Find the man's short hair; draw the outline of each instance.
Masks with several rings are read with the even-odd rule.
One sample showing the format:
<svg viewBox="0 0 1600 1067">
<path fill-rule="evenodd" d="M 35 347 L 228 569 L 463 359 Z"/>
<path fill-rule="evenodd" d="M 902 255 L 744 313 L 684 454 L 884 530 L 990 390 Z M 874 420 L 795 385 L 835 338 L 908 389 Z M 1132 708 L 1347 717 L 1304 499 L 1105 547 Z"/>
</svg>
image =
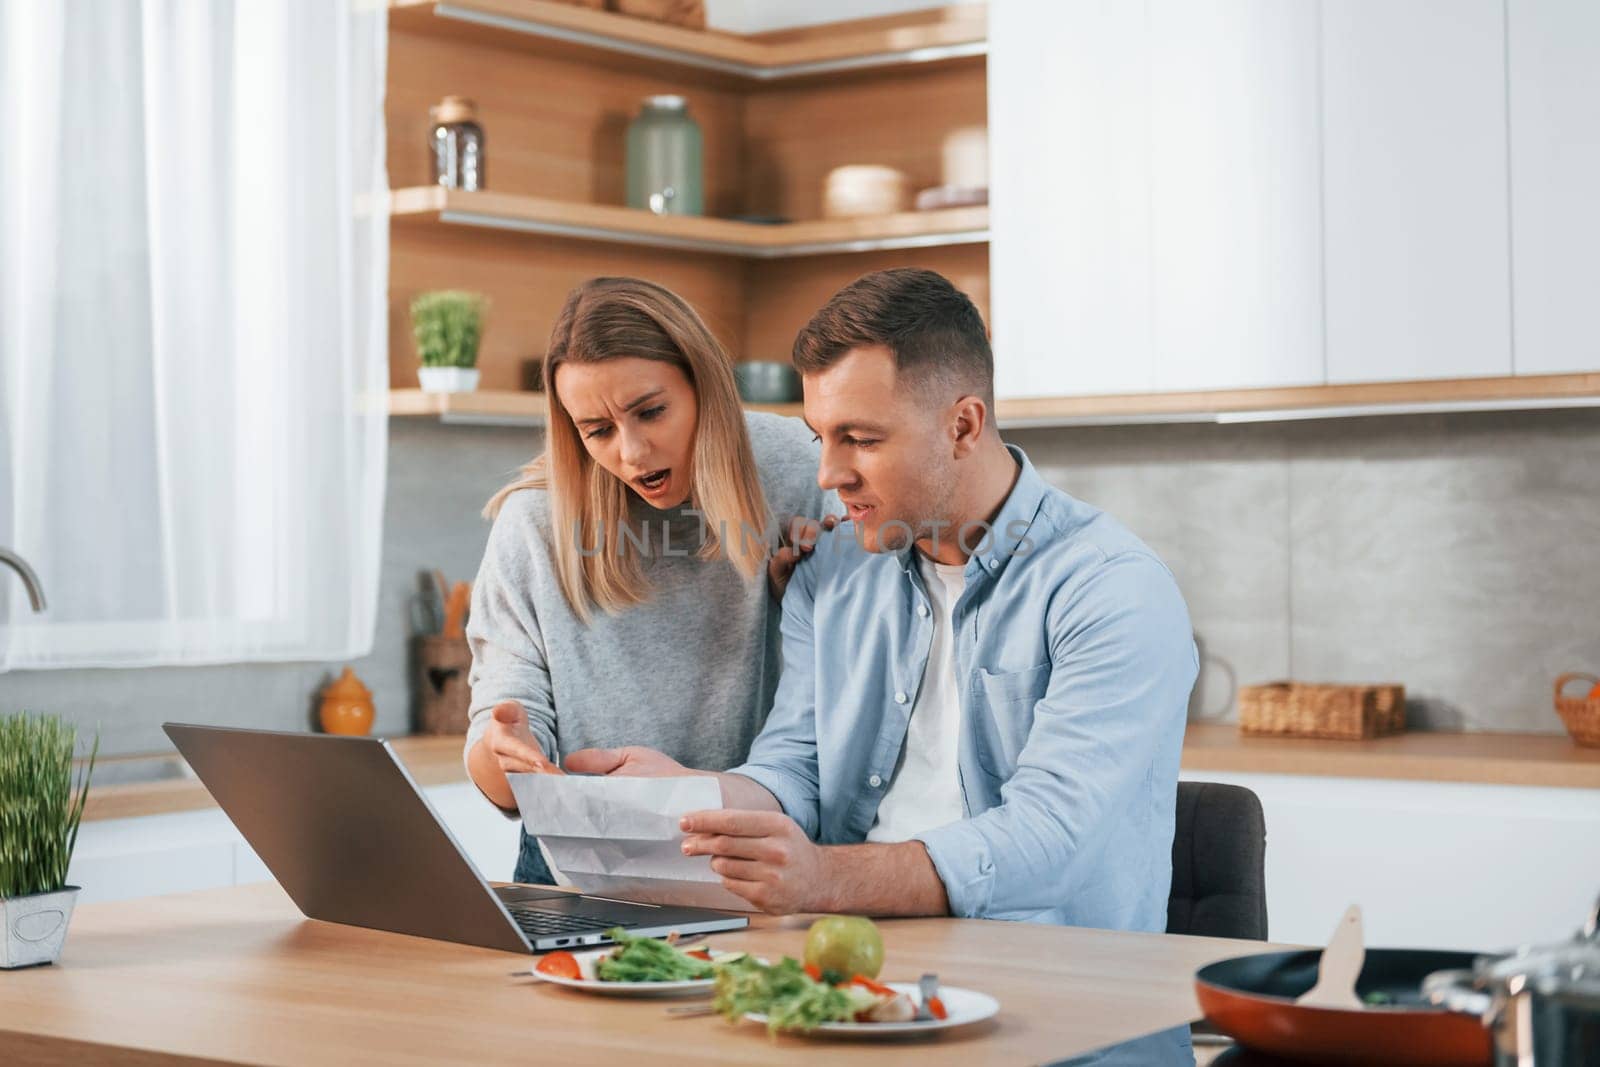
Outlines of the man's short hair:
<svg viewBox="0 0 1600 1067">
<path fill-rule="evenodd" d="M 793 363 L 802 374 L 824 370 L 853 349 L 882 345 L 892 353 L 897 372 L 911 386 L 933 392 L 977 396 L 993 406 L 993 357 L 983 319 L 970 299 L 936 271 L 913 268 L 900 268 L 869 273 L 846 286 L 831 298 L 798 334 L 793 349 Z"/>
</svg>

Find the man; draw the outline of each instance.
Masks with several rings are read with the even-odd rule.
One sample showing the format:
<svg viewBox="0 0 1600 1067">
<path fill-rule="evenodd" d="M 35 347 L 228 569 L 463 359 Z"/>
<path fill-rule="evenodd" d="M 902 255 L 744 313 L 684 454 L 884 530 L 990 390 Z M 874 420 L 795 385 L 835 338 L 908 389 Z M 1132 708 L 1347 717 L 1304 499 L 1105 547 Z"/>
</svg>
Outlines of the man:
<svg viewBox="0 0 1600 1067">
<path fill-rule="evenodd" d="M 798 335 L 793 360 L 803 376 L 805 418 L 822 443 L 819 484 L 837 490 L 849 513 L 795 571 L 782 601 L 783 669 L 773 709 L 745 764 L 720 775 L 725 808 L 685 816 L 685 853 L 708 855 L 727 888 L 766 912 L 852 912 L 879 915 L 957 915 L 1152 931 L 1165 929 L 1178 761 L 1197 658 L 1186 608 L 1171 574 L 1151 550 L 1112 518 L 1046 484 L 1020 450 L 1003 444 L 993 421 L 993 358 L 980 315 L 967 298 L 933 271 L 902 269 L 869 274 L 839 292 Z M 693 774 L 653 749 L 626 748 L 573 753 L 569 770 L 629 775 Z"/>
</svg>

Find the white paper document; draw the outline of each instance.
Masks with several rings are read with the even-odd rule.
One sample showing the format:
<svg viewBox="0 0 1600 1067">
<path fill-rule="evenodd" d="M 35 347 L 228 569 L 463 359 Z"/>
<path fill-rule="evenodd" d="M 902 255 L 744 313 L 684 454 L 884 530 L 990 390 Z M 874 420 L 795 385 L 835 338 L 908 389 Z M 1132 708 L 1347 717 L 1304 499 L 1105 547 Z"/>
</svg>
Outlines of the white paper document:
<svg viewBox="0 0 1600 1067">
<path fill-rule="evenodd" d="M 722 808 L 720 784 L 712 777 L 636 778 L 512 773 L 507 776 L 527 831 L 539 839 L 555 873 L 585 893 L 635 901 L 749 911 L 752 905 L 724 888 L 706 856 L 684 856 L 680 848 L 685 835 L 679 828 L 679 819 L 688 812 Z"/>
</svg>

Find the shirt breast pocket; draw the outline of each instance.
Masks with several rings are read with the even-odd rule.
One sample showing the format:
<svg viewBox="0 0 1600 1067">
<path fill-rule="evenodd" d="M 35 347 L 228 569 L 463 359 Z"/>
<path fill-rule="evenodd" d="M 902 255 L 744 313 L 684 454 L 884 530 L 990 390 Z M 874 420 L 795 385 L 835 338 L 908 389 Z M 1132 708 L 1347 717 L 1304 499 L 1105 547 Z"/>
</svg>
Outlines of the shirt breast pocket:
<svg viewBox="0 0 1600 1067">
<path fill-rule="evenodd" d="M 1031 731 L 1035 706 L 1048 690 L 1052 665 L 1047 662 L 1020 671 L 994 672 L 979 668 L 977 694 L 987 711 L 975 725 L 975 755 L 985 770 L 1002 779 L 1008 779 L 1015 771 L 1019 754 Z"/>
</svg>

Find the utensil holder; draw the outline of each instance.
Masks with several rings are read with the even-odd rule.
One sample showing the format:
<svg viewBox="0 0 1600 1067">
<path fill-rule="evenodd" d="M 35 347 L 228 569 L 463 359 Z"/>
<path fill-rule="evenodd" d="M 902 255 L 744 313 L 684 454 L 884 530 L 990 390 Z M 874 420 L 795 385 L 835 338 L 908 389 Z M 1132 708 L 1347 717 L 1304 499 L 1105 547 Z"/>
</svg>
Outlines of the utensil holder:
<svg viewBox="0 0 1600 1067">
<path fill-rule="evenodd" d="M 421 729 L 423 733 L 439 735 L 465 734 L 468 728 L 470 701 L 469 674 L 472 656 L 466 638 L 433 635 L 419 638 L 417 661 L 421 712 Z"/>
<path fill-rule="evenodd" d="M 1239 728 L 1244 735 L 1283 736 L 1359 740 L 1403 732 L 1405 728 L 1405 702 L 1403 685 L 1333 685 L 1284 682 L 1240 688 L 1239 693 Z"/>
</svg>

